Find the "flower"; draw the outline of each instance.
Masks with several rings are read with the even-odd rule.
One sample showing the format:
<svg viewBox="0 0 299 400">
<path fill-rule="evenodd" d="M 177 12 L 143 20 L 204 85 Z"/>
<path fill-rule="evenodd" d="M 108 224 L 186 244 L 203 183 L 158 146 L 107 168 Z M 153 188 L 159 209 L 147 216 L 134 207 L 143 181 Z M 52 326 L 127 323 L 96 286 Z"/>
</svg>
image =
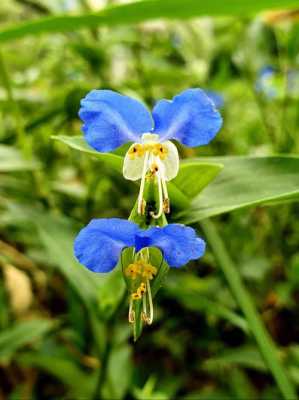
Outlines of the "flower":
<svg viewBox="0 0 299 400">
<path fill-rule="evenodd" d="M 142 300 L 143 310 L 141 314 L 144 322 L 151 324 L 153 320 L 153 306 L 150 281 L 157 275 L 159 266 L 151 265 L 151 261 L 149 248 L 154 247 L 159 249 L 169 266 L 175 268 L 185 265 L 188 261 L 196 259 L 202 256 L 205 250 L 205 242 L 197 236 L 195 230 L 180 224 L 170 224 L 163 227 L 154 226 L 146 230 L 141 229 L 136 223 L 118 218 L 94 219 L 85 227 L 79 233 L 75 240 L 74 247 L 75 255 L 79 262 L 93 272 L 104 273 L 113 270 L 117 264 L 124 249 L 129 247 L 134 249 L 131 260 L 125 267 L 124 272 L 130 292 L 129 322 L 135 323 L 134 301 Z"/>
<path fill-rule="evenodd" d="M 127 247 L 134 247 L 137 255 L 143 248 L 155 247 L 161 250 L 162 254 L 169 266 L 177 268 L 185 264 L 191 260 L 197 259 L 203 255 L 205 250 L 205 243 L 201 238 L 197 237 L 194 229 L 180 224 L 170 224 L 163 227 L 152 227 L 146 230 L 141 229 L 136 223 L 130 221 L 117 218 L 110 218 L 108 219 L 94 219 L 85 227 L 80 231 L 75 240 L 74 247 L 75 254 L 78 261 L 90 270 L 94 272 L 103 273 L 113 270 L 117 264 L 122 250 Z"/>
<path fill-rule="evenodd" d="M 214 104 L 202 89 L 188 89 L 176 96 L 171 101 L 163 99 L 157 102 L 151 115 L 142 103 L 134 99 L 109 90 L 92 90 L 81 102 L 81 107 L 79 111 L 79 116 L 84 123 L 82 128 L 87 143 L 99 152 L 109 152 L 128 142 L 133 142 L 126 154 L 123 167 L 123 172 L 125 179 L 134 180 L 142 179 L 138 199 L 138 214 L 144 214 L 144 202 L 143 195 L 146 177 L 148 173 L 157 177 L 160 203 L 157 213 L 153 213 L 153 218 L 159 218 L 163 211 L 168 212 L 169 204 L 166 182 L 172 179 L 178 174 L 179 160 L 177 148 L 169 139 L 174 139 L 189 147 L 199 146 L 208 144 L 216 135 L 222 124 L 222 119 Z"/>
<path fill-rule="evenodd" d="M 264 66 L 259 72 L 255 87 L 257 91 L 263 93 L 267 98 L 272 99 L 276 97 L 277 97 L 278 93 L 277 86 L 276 88 L 275 80 L 277 77 L 277 70 L 275 69 L 271 66 Z"/>
</svg>

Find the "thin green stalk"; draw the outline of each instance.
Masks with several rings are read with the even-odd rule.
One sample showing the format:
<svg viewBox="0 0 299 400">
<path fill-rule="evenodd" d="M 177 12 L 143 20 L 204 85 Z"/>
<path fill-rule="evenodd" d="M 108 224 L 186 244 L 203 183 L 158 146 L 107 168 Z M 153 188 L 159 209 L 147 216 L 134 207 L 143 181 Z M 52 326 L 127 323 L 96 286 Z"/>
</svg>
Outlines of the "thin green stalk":
<svg viewBox="0 0 299 400">
<path fill-rule="evenodd" d="M 13 112 L 15 119 L 17 136 L 19 145 L 22 151 L 26 152 L 26 141 L 24 129 L 21 119 L 20 112 L 17 104 L 14 98 L 11 83 L 4 59 L 0 50 L 0 76 L 3 86 L 6 91 L 7 95 L 7 100 Z"/>
<path fill-rule="evenodd" d="M 280 362 L 278 355 L 278 351 L 271 337 L 267 331 L 240 277 L 239 273 L 224 244 L 213 222 L 207 219 L 201 222 L 201 226 L 210 245 L 217 261 L 223 272 L 233 294 L 237 302 L 244 314 L 247 320 L 249 328 L 257 343 L 260 351 L 280 390 L 282 395 L 285 400 L 292 400 L 297 399 L 296 391 L 285 372 Z"/>
</svg>

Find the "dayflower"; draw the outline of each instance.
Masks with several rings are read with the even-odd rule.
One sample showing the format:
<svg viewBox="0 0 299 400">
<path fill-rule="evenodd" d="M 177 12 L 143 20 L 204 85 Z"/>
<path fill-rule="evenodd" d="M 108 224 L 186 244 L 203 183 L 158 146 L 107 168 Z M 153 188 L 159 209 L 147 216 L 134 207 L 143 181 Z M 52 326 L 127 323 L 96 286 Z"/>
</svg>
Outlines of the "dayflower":
<svg viewBox="0 0 299 400">
<path fill-rule="evenodd" d="M 79 115 L 84 123 L 82 128 L 87 143 L 99 152 L 109 152 L 128 142 L 133 142 L 126 154 L 123 166 L 123 172 L 125 179 L 134 180 L 142 179 L 138 199 L 138 214 L 144 214 L 145 208 L 145 201 L 143 197 L 146 177 L 149 174 L 156 176 L 159 193 L 159 206 L 156 212 L 152 212 L 152 218 L 159 218 L 163 212 L 169 212 L 169 201 L 166 182 L 171 180 L 178 174 L 179 160 L 177 148 L 169 139 L 174 139 L 189 147 L 199 146 L 208 144 L 216 135 L 222 124 L 222 119 L 214 104 L 202 89 L 188 89 L 176 96 L 171 100 L 159 100 L 154 107 L 151 115 L 142 103 L 134 99 L 109 90 L 93 90 L 82 100 Z"/>
<path fill-rule="evenodd" d="M 278 96 L 278 90 L 277 79 L 278 75 L 277 71 L 274 67 L 270 66 L 264 66 L 259 72 L 255 87 L 257 91 L 263 93 L 267 98 L 272 99 Z"/>
<path fill-rule="evenodd" d="M 114 269 L 120 258 L 122 251 L 126 248 L 134 248 L 133 258 L 130 264 L 126 266 L 124 272 L 127 278 L 131 280 L 132 288 L 129 316 L 129 321 L 134 323 L 134 318 L 132 315 L 132 304 L 134 300 L 143 300 L 144 308 L 143 317 L 145 322 L 151 323 L 153 319 L 153 310 L 150 281 L 154 279 L 159 266 L 150 264 L 149 248 L 154 247 L 159 249 L 167 263 L 171 267 L 177 268 L 186 264 L 191 260 L 195 260 L 203 255 L 205 250 L 205 243 L 201 238 L 197 237 L 195 230 L 180 224 L 170 224 L 163 227 L 154 226 L 146 230 L 141 229 L 136 223 L 130 221 L 117 218 L 111 218 L 107 219 L 94 219 L 85 227 L 81 230 L 75 240 L 74 249 L 78 261 L 90 270 L 99 273 L 105 273 Z M 147 300 L 143 295 L 147 294 Z M 147 305 L 149 309 L 149 314 L 147 311 Z"/>
</svg>

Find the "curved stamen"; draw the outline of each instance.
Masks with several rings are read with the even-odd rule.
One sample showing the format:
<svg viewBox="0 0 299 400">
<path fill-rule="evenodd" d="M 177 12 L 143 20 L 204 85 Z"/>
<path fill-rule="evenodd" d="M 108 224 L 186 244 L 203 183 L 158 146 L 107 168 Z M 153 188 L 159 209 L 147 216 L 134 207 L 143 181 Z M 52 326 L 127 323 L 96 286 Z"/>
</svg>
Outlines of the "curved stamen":
<svg viewBox="0 0 299 400">
<path fill-rule="evenodd" d="M 146 175 L 148 167 L 149 153 L 149 151 L 146 151 L 144 161 L 142 174 L 140 188 L 138 198 L 138 203 L 137 210 L 138 214 L 144 214 L 144 201 L 143 196 L 145 184 Z"/>
<path fill-rule="evenodd" d="M 159 209 L 157 214 L 153 213 L 151 213 L 151 216 L 155 219 L 156 219 L 160 218 L 163 212 L 163 191 L 162 186 L 160 172 L 160 168 L 157 174 L 158 187 L 159 199 Z"/>
<path fill-rule="evenodd" d="M 161 180 L 163 193 L 163 210 L 165 213 L 169 213 L 170 211 L 170 204 L 167 187 L 165 176 L 163 169 L 160 169 L 161 176 Z"/>
<path fill-rule="evenodd" d="M 151 325 L 153 321 L 153 304 L 151 290 L 149 281 L 147 278 L 146 282 L 147 288 L 147 294 L 149 306 L 149 315 L 147 317 L 147 321 L 146 321 L 148 325 Z"/>
<path fill-rule="evenodd" d="M 134 323 L 135 321 L 135 311 L 133 309 L 133 301 L 131 298 L 129 306 L 128 319 L 129 323 Z"/>
</svg>

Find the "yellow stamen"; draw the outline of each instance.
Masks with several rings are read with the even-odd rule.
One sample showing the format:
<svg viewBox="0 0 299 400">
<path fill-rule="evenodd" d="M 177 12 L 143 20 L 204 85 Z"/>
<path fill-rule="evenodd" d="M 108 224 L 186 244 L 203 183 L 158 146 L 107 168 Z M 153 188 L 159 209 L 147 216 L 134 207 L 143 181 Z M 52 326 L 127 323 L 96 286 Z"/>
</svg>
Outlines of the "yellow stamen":
<svg viewBox="0 0 299 400">
<path fill-rule="evenodd" d="M 152 153 L 156 156 L 159 156 L 160 159 L 163 160 L 165 159 L 168 153 L 168 150 L 166 146 L 162 144 L 158 143 L 157 143 L 153 145 Z"/>
<path fill-rule="evenodd" d="M 141 144 L 136 143 L 129 149 L 128 154 L 131 160 L 134 160 L 136 156 L 139 157 L 143 156 L 145 152 L 144 146 Z"/>
<path fill-rule="evenodd" d="M 131 298 L 129 308 L 128 319 L 129 323 L 134 323 L 135 321 L 135 313 L 133 309 L 133 301 Z"/>
<path fill-rule="evenodd" d="M 142 144 L 136 143 L 128 150 L 128 154 L 131 160 L 134 160 L 137 155 L 137 157 L 141 157 L 147 152 L 151 153 L 155 156 L 159 156 L 160 159 L 163 160 L 165 159 L 168 153 L 168 149 L 165 145 L 158 143 L 148 143 Z"/>
<path fill-rule="evenodd" d="M 141 267 L 140 263 L 137 263 L 137 262 L 133 264 L 129 264 L 129 265 L 125 270 L 125 275 L 132 278 L 134 281 L 141 272 Z"/>
<path fill-rule="evenodd" d="M 145 264 L 143 268 L 142 276 L 146 278 L 147 279 L 152 280 L 157 273 L 157 268 L 149 264 Z"/>
<path fill-rule="evenodd" d="M 142 298 L 141 294 L 137 292 L 133 292 L 135 293 L 132 293 L 131 298 L 134 300 L 138 300 Z"/>
<path fill-rule="evenodd" d="M 146 291 L 146 286 L 144 282 L 142 282 L 137 290 L 137 295 L 138 293 L 141 297 Z"/>
</svg>

